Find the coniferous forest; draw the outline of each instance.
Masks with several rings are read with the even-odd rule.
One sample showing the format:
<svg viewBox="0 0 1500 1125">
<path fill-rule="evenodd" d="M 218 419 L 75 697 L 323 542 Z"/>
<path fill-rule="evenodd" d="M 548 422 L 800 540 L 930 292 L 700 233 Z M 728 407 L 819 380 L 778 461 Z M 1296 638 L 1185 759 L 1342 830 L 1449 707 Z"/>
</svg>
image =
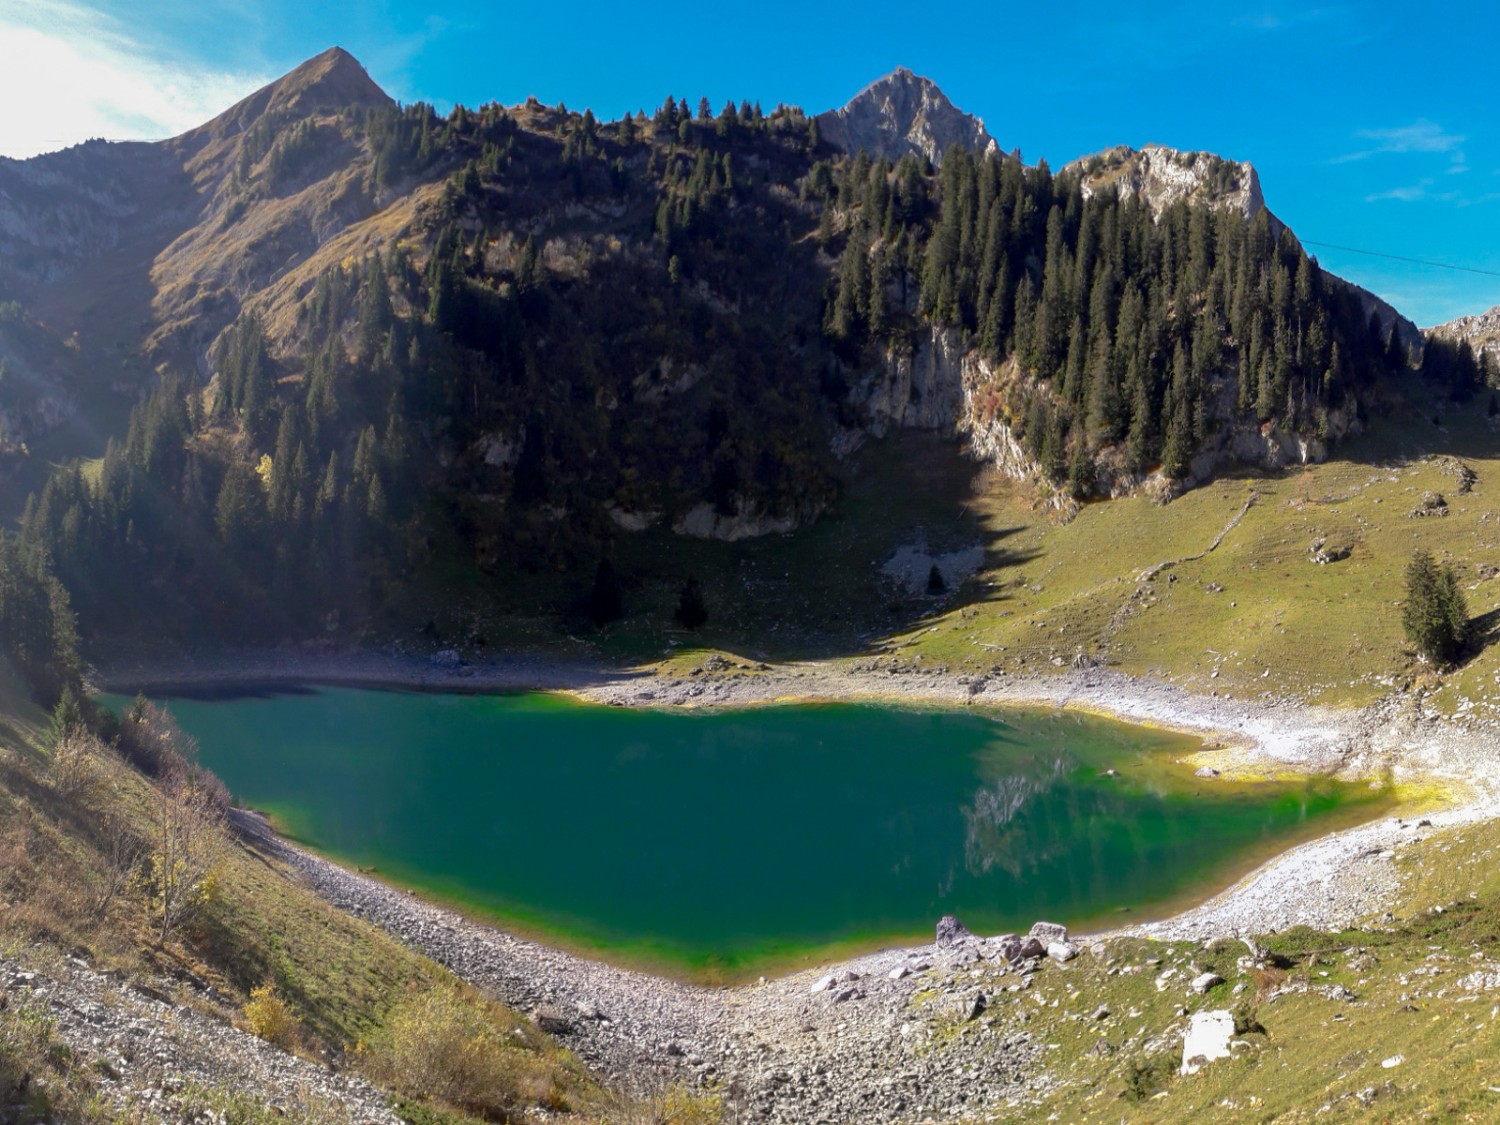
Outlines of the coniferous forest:
<svg viewBox="0 0 1500 1125">
<path fill-rule="evenodd" d="M 50 563 L 86 619 L 106 629 L 149 595 L 175 620 L 203 620 L 243 637 L 353 631 L 401 616 L 396 592 L 444 582 L 482 600 L 517 573 L 592 569 L 625 528 L 655 521 L 671 526 L 706 504 L 713 519 L 755 514 L 801 523 L 837 504 L 843 477 L 833 438 L 866 425 L 854 388 L 938 330 L 984 360 L 989 384 L 973 389 L 977 421 L 1008 425 L 1047 487 L 1080 503 L 1154 474 L 1187 484 L 1213 467 L 1193 460 L 1235 428 L 1262 426 L 1330 445 L 1380 408 L 1403 378 L 1420 379 L 1461 401 L 1495 379 L 1466 348 L 1431 341 L 1419 357 L 1345 284 L 1327 276 L 1271 215 L 1181 202 L 1163 211 L 1012 157 L 950 150 L 940 164 L 845 155 L 820 141 L 816 122 L 795 109 L 667 100 L 653 113 L 612 122 L 531 102 L 516 108 L 354 107 L 313 120 L 264 115 L 246 135 L 217 204 L 226 225 L 256 202 L 278 199 L 337 159 L 353 162 L 373 198 L 428 187 L 400 234 L 323 265 L 290 302 L 246 301 L 212 345 L 210 376 L 160 379 L 100 460 L 61 466 L 26 510 L 16 555 Z"/>
</svg>

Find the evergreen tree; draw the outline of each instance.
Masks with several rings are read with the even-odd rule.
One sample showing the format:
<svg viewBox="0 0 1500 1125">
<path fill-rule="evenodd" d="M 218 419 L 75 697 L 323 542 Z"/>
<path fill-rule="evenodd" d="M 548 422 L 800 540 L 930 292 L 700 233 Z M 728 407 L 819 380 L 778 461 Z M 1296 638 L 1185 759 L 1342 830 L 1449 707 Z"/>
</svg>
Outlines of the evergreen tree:
<svg viewBox="0 0 1500 1125">
<path fill-rule="evenodd" d="M 687 629 L 696 630 L 706 623 L 709 617 L 700 584 L 696 578 L 689 578 L 681 589 L 678 603 L 674 615 L 676 621 Z"/>
<path fill-rule="evenodd" d="M 937 564 L 933 563 L 930 568 L 925 590 L 929 596 L 940 596 L 948 591 L 947 584 Z"/>
<path fill-rule="evenodd" d="M 1406 599 L 1402 612 L 1403 630 L 1423 658 L 1435 664 L 1450 664 L 1460 655 L 1467 639 L 1468 625 L 1467 607 L 1453 568 L 1447 564 L 1437 565 L 1428 551 L 1416 550 L 1405 570 Z"/>
<path fill-rule="evenodd" d="M 602 559 L 596 569 L 593 585 L 586 601 L 586 611 L 596 627 L 601 627 L 623 617 L 623 595 L 621 583 L 614 568 L 608 559 Z"/>
</svg>

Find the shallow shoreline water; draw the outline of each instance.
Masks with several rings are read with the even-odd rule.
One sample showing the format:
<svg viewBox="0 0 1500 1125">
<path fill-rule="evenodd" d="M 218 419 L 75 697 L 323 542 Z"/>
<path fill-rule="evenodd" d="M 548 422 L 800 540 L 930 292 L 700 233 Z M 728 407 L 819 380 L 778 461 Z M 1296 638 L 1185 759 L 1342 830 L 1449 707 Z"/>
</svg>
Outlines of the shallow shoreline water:
<svg viewBox="0 0 1500 1125">
<path fill-rule="evenodd" d="M 1389 812 L 1398 795 L 1311 776 L 1279 781 L 1195 777 L 1189 761 L 1201 746 L 1200 739 L 1057 709 L 881 703 L 615 709 L 553 693 L 473 696 L 226 684 L 222 689 L 155 691 L 202 747 L 202 760 L 291 841 L 502 929 L 618 965 L 697 982 L 732 983 L 921 940 L 939 914 L 957 914 L 979 933 L 1027 928 L 1038 915 L 1082 929 L 1168 917 L 1202 901 L 1281 850 Z"/>
<path fill-rule="evenodd" d="M 463 664 L 404 653 L 361 650 L 312 655 L 280 650 L 253 650 L 166 661 L 118 662 L 93 675 L 95 689 L 127 692 L 142 686 L 179 691 L 189 687 L 220 689 L 233 684 L 284 685 L 308 683 L 409 691 L 564 691 L 595 702 L 634 707 L 740 707 L 791 701 L 862 701 L 962 707 L 978 705 L 1061 707 L 1185 733 L 1211 741 L 1186 764 L 1217 769 L 1225 778 L 1318 775 L 1351 778 L 1386 778 L 1424 797 L 1420 809 L 1456 823 L 1500 815 L 1500 766 L 1488 749 L 1495 732 L 1477 722 L 1459 723 L 1424 714 L 1409 701 L 1392 698 L 1359 711 L 1339 711 L 1266 696 L 1248 701 L 1198 695 L 1163 682 L 1134 678 L 1102 667 L 1029 676 L 963 675 L 903 670 L 872 670 L 868 663 L 804 663 L 770 667 L 719 660 L 720 669 L 699 675 L 664 676 L 649 668 L 615 668 L 591 661 L 522 654 L 482 663 Z M 1290 856 L 1312 848 L 1333 871 L 1365 846 L 1360 828 L 1303 844 L 1274 858 L 1192 910 L 1151 925 L 1152 932 L 1171 933 L 1174 926 L 1200 931 L 1210 917 L 1235 917 L 1239 929 L 1262 921 L 1270 928 L 1284 914 L 1263 898 L 1242 893 Z M 1300 892 L 1281 879 L 1273 898 L 1296 898 Z M 1260 902 L 1258 908 L 1224 910 L 1229 902 Z"/>
</svg>

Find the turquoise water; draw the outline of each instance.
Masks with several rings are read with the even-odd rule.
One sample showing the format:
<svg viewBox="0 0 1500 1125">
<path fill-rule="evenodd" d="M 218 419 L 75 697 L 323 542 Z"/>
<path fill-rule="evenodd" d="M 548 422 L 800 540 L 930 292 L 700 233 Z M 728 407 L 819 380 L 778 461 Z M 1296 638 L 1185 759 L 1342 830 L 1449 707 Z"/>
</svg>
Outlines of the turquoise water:
<svg viewBox="0 0 1500 1125">
<path fill-rule="evenodd" d="M 609 708 L 549 695 L 447 695 L 318 688 L 220 698 L 167 700 L 180 724 L 201 743 L 201 757 L 246 804 L 268 810 L 287 834 L 327 854 L 561 944 L 700 977 L 731 978 L 890 941 L 929 940 L 937 917 L 953 912 L 979 933 L 1018 928 L 1042 917 L 1077 925 L 1164 910 L 1222 884 L 1248 864 L 1295 840 L 1380 811 L 1390 798 L 1321 781 L 1237 785 L 1195 779 L 1172 759 L 1197 747 L 1191 739 L 1073 714 L 903 709 L 869 705 L 787 705 L 735 711 L 690 712 Z"/>
</svg>

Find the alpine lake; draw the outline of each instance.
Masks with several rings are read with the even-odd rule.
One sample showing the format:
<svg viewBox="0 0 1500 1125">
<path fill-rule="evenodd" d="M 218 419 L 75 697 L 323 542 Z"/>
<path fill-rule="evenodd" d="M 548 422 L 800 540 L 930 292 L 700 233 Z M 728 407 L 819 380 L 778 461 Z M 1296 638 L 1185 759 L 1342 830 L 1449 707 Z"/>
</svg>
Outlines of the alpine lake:
<svg viewBox="0 0 1500 1125">
<path fill-rule="evenodd" d="M 1024 929 L 1039 918 L 1099 930 L 1168 914 L 1223 888 L 1243 872 L 1296 842 L 1381 815 L 1397 801 L 1391 790 L 1314 778 L 1251 782 L 1198 778 L 1179 759 L 1201 747 L 1194 738 L 1063 711 L 944 709 L 858 704 L 793 704 L 706 711 L 611 708 L 552 694 L 478 695 L 281 686 L 154 695 L 200 743 L 200 757 L 245 805 L 265 811 L 281 833 L 309 848 L 509 930 L 589 955 L 695 981 L 732 982 L 884 946 L 930 941 L 937 918 L 952 913 L 978 934 Z M 130 700 L 106 695 L 104 703 L 123 710 Z"/>
</svg>

